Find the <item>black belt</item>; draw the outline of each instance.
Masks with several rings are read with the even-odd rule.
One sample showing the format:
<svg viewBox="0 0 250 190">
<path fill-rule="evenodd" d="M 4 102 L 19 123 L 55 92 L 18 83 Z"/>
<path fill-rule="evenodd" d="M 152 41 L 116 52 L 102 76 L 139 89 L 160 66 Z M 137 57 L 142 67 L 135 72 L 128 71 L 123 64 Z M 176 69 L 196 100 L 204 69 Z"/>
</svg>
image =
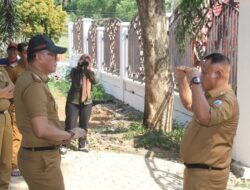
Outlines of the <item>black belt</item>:
<svg viewBox="0 0 250 190">
<path fill-rule="evenodd" d="M 41 151 L 54 150 L 59 149 L 60 145 L 53 145 L 55 146 L 41 147 L 22 147 L 23 149 L 31 151 Z"/>
<path fill-rule="evenodd" d="M 184 165 L 188 168 L 197 168 L 201 169 L 216 170 L 223 170 L 227 168 L 222 168 L 214 167 L 204 164 L 198 164 L 200 163 L 196 164 L 190 164 L 184 163 Z"/>
</svg>

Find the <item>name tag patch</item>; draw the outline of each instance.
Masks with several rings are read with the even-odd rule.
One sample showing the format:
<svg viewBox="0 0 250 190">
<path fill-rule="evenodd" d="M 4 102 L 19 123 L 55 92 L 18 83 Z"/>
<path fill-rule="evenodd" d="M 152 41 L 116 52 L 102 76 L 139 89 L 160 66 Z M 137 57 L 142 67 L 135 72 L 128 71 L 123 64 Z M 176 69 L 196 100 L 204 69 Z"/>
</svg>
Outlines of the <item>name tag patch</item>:
<svg viewBox="0 0 250 190">
<path fill-rule="evenodd" d="M 213 105 L 217 106 L 217 107 L 221 106 L 223 102 L 220 100 L 215 100 L 213 103 Z"/>
</svg>

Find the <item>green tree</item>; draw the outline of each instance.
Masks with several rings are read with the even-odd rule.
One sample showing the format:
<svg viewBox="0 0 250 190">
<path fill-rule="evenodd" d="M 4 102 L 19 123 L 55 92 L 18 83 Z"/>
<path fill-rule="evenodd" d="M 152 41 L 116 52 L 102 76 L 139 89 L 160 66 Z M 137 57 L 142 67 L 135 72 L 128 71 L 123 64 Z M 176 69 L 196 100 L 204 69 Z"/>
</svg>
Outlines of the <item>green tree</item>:
<svg viewBox="0 0 250 190">
<path fill-rule="evenodd" d="M 179 16 L 176 32 L 176 40 L 179 46 L 179 49 L 183 52 L 187 41 L 185 40 L 188 38 L 192 41 L 196 39 L 202 39 L 201 30 L 204 25 L 205 24 L 208 11 L 217 3 L 222 2 L 219 0 L 191 0 L 185 1 L 187 0 L 181 0 L 180 4 L 178 7 L 178 18 Z M 237 1 L 233 0 L 229 0 L 227 3 L 231 4 L 233 7 Z"/>
<path fill-rule="evenodd" d="M 82 16 L 92 18 L 106 18 L 117 17 L 124 21 L 130 21 L 136 13 L 137 12 L 135 0 L 73 0 L 69 2 L 68 2 L 66 7 L 64 7 L 67 12 L 71 14 L 73 13 L 77 15 L 78 16 Z M 60 0 L 56 0 L 59 1 L 60 3 Z"/>
<path fill-rule="evenodd" d="M 18 36 L 20 25 L 20 17 L 17 11 L 17 1 L 13 0 L 4 0 L 0 1 L 0 40 L 2 44 L 3 45 L 14 39 Z"/>
<path fill-rule="evenodd" d="M 121 1 L 119 0 L 80 0 L 78 1 L 77 2 L 77 15 L 82 15 L 86 17 L 103 18 L 115 17 L 115 13 L 116 5 Z"/>
<path fill-rule="evenodd" d="M 131 21 L 133 17 L 137 14 L 137 10 L 136 1 L 134 0 L 76 0 L 66 1 L 67 3 L 66 4 L 64 0 L 55 0 L 56 4 L 59 5 L 63 5 L 64 10 L 65 10 L 70 14 L 73 19 L 78 17 L 81 16 L 92 18 L 105 18 L 116 17 L 122 20 L 123 21 Z M 181 0 L 166 0 L 165 5 L 167 11 L 169 12 L 172 10 L 177 7 Z"/>
<path fill-rule="evenodd" d="M 116 10 L 116 16 L 122 20 L 123 21 L 131 21 L 134 16 L 136 15 L 137 11 L 136 3 L 135 0 L 122 0 L 121 2 L 117 4 L 116 8 L 115 12 Z"/>
<path fill-rule="evenodd" d="M 36 34 L 45 34 L 47 35 L 56 41 L 58 41 L 62 33 L 66 31 L 66 24 L 67 14 L 66 12 L 62 10 L 62 6 L 60 5 L 55 7 L 54 4 L 54 0 L 21 0 L 19 1 L 18 10 L 21 17 L 21 31 L 22 35 L 26 38 L 30 38 L 32 36 Z"/>
</svg>

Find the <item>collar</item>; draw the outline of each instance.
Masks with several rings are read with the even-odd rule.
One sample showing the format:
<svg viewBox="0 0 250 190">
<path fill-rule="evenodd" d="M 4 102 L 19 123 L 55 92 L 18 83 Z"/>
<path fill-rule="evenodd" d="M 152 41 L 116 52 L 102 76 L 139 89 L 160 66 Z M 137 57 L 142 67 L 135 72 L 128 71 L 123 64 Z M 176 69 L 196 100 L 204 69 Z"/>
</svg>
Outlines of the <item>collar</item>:
<svg viewBox="0 0 250 190">
<path fill-rule="evenodd" d="M 32 65 L 28 64 L 30 65 L 27 65 L 27 70 L 31 71 L 33 73 L 39 77 L 44 83 L 47 83 L 49 79 L 48 76 L 43 73 L 36 68 Z"/>
<path fill-rule="evenodd" d="M 206 97 L 210 97 L 213 98 L 224 95 L 226 92 L 232 89 L 231 86 L 232 85 L 227 84 L 225 85 L 224 85 L 218 88 L 213 89 L 205 93 L 206 95 Z"/>
</svg>

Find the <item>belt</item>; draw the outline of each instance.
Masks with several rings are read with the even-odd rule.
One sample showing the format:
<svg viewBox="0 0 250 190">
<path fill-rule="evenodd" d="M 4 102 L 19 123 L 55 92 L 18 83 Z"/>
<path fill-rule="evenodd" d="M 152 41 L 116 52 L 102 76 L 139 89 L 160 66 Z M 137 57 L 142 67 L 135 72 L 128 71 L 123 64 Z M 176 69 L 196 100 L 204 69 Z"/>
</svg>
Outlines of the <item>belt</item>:
<svg viewBox="0 0 250 190">
<path fill-rule="evenodd" d="M 5 114 L 9 111 L 7 110 L 2 110 L 4 111 L 0 111 L 0 114 Z"/>
<path fill-rule="evenodd" d="M 41 147 L 22 147 L 23 149 L 31 151 L 41 151 L 54 150 L 59 149 L 60 145 L 53 145 L 55 146 Z"/>
<path fill-rule="evenodd" d="M 189 164 L 185 163 L 183 164 L 188 168 L 197 168 L 201 169 L 216 170 L 223 170 L 227 168 L 222 168 L 214 167 L 204 164 L 197 163 L 193 164 Z"/>
</svg>

